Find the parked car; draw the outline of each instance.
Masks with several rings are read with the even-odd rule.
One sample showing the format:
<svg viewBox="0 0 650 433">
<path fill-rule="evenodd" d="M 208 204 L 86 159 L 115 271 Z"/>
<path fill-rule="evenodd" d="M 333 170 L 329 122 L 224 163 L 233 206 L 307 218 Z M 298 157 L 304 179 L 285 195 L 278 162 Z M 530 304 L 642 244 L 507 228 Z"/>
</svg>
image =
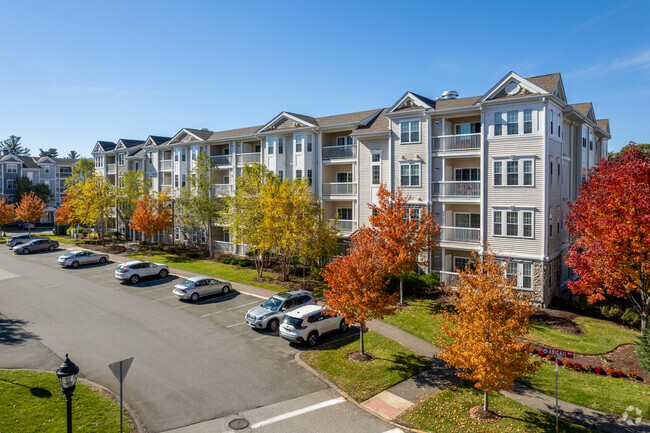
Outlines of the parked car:
<svg viewBox="0 0 650 433">
<path fill-rule="evenodd" d="M 245 316 L 246 323 L 250 326 L 257 329 L 266 329 L 272 332 L 278 329 L 279 324 L 287 313 L 307 303 L 316 303 L 316 300 L 310 292 L 302 290 L 296 291 L 289 291 L 276 294 L 257 307 L 250 309 Z"/>
<path fill-rule="evenodd" d="M 14 254 L 30 254 L 31 252 L 46 251 L 46 250 L 53 251 L 59 247 L 59 242 L 55 240 L 51 240 L 47 238 L 43 238 L 39 239 L 34 239 L 22 244 L 15 246 L 12 250 Z"/>
<path fill-rule="evenodd" d="M 35 239 L 45 239 L 44 237 L 32 234 L 26 234 L 22 235 L 19 235 L 13 236 L 7 239 L 6 244 L 7 246 L 12 247 L 16 246 Z"/>
<path fill-rule="evenodd" d="M 35 224 L 30 222 L 19 222 L 18 227 L 23 230 L 35 229 Z"/>
<path fill-rule="evenodd" d="M 97 263 L 101 264 L 105 263 L 108 259 L 109 255 L 102 253 L 97 253 L 89 251 L 74 251 L 70 252 L 58 257 L 58 264 L 64 267 L 71 267 L 76 268 L 81 265 L 92 263 Z"/>
<path fill-rule="evenodd" d="M 168 276 L 169 272 L 168 266 L 164 264 L 154 263 L 146 261 L 132 261 L 118 265 L 115 271 L 115 278 L 124 281 L 128 281 L 133 284 L 135 284 L 139 282 L 141 278 L 152 277 L 157 276 L 161 278 L 164 278 Z"/>
<path fill-rule="evenodd" d="M 294 342 L 306 344 L 311 347 L 315 346 L 320 337 L 324 335 L 338 330 L 343 333 L 347 331 L 348 326 L 344 318 L 338 315 L 333 316 L 325 312 L 324 306 L 310 304 L 301 307 L 285 315 L 280 328 L 280 336 L 284 339 Z"/>
<path fill-rule="evenodd" d="M 225 295 L 231 291 L 231 283 L 227 281 L 205 276 L 195 276 L 197 277 L 192 277 L 174 286 L 173 293 L 176 296 L 180 299 L 189 299 L 194 302 L 198 301 L 200 297 L 220 293 Z"/>
</svg>

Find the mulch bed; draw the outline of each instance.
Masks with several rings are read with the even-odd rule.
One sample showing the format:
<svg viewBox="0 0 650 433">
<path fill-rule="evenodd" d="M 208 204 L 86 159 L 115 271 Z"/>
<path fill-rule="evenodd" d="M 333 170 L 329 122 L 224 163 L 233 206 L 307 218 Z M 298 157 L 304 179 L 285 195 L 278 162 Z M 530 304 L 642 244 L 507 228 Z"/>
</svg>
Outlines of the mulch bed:
<svg viewBox="0 0 650 433">
<path fill-rule="evenodd" d="M 75 246 L 83 248 L 90 248 L 93 250 L 111 254 L 119 254 L 125 252 L 125 247 L 121 245 L 105 245 L 103 246 L 99 244 L 75 244 Z"/>
<path fill-rule="evenodd" d="M 354 351 L 356 352 L 352 352 L 347 355 L 347 359 L 352 362 L 369 362 L 374 360 L 375 356 L 369 353 L 364 353 L 363 355 L 358 351 Z"/>
<path fill-rule="evenodd" d="M 498 413 L 491 411 L 485 411 L 483 406 L 476 406 L 469 409 L 469 416 L 473 419 L 482 423 L 492 423 L 497 421 L 502 417 Z"/>
<path fill-rule="evenodd" d="M 573 320 L 578 315 L 572 312 L 560 310 L 552 310 L 541 310 L 531 317 L 531 321 L 539 322 L 548 326 L 555 330 L 572 335 L 583 335 L 582 331 Z"/>
</svg>

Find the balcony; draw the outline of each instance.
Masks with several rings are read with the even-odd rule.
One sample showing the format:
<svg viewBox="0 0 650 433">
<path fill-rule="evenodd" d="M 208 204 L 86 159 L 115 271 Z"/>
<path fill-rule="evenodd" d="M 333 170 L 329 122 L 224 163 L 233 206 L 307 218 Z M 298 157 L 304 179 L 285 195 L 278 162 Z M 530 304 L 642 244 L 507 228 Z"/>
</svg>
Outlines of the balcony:
<svg viewBox="0 0 650 433">
<path fill-rule="evenodd" d="M 60 177 L 67 177 L 71 176 L 71 169 L 61 169 L 57 172 L 57 176 Z"/>
<path fill-rule="evenodd" d="M 115 174 L 116 172 L 116 164 L 114 163 L 110 164 L 107 164 L 107 174 Z"/>
<path fill-rule="evenodd" d="M 159 170 L 162 171 L 171 171 L 172 169 L 172 160 L 170 159 L 168 160 L 160 160 L 159 163 Z"/>
<path fill-rule="evenodd" d="M 216 166 L 231 166 L 232 164 L 232 159 L 233 155 L 227 154 L 229 155 L 214 155 L 210 157 L 212 161 L 212 163 Z"/>
<path fill-rule="evenodd" d="M 211 184 L 210 192 L 212 197 L 219 196 L 228 195 L 232 194 L 233 190 L 233 185 L 229 184 L 213 184 L 212 186 Z"/>
<path fill-rule="evenodd" d="M 344 234 L 350 234 L 357 230 L 357 221 L 349 220 L 341 220 L 339 219 L 337 223 L 339 230 Z"/>
<path fill-rule="evenodd" d="M 478 244 L 479 240 L 480 233 L 480 229 L 476 228 L 448 227 L 442 226 L 440 232 L 440 242 L 454 242 L 459 243 Z"/>
<path fill-rule="evenodd" d="M 242 165 L 256 163 L 260 163 L 261 161 L 261 154 L 260 152 L 257 152 L 253 153 L 247 153 L 237 154 L 237 165 Z"/>
<path fill-rule="evenodd" d="M 450 181 L 448 182 L 433 182 L 433 194 L 442 197 L 478 198 L 480 197 L 480 181 Z"/>
<path fill-rule="evenodd" d="M 356 196 L 357 192 L 357 183 L 349 183 L 337 182 L 335 183 L 323 183 L 323 196 Z"/>
<path fill-rule="evenodd" d="M 344 146 L 328 146 L 322 148 L 322 159 L 325 160 L 341 158 L 356 158 L 357 154 L 357 145 L 346 145 Z"/>
<path fill-rule="evenodd" d="M 250 250 L 249 246 L 242 244 L 234 244 L 230 242 L 222 241 L 212 241 L 212 245 L 213 251 L 218 252 L 226 252 L 239 255 L 246 255 Z"/>
<path fill-rule="evenodd" d="M 440 282 L 450 286 L 455 287 L 457 283 L 458 279 L 458 274 L 455 272 L 441 271 L 437 271 L 440 277 Z"/>
<path fill-rule="evenodd" d="M 433 152 L 450 152 L 463 151 L 480 150 L 481 144 L 481 133 L 475 133 L 473 134 L 447 135 L 443 136 L 437 136 L 433 137 Z"/>
</svg>

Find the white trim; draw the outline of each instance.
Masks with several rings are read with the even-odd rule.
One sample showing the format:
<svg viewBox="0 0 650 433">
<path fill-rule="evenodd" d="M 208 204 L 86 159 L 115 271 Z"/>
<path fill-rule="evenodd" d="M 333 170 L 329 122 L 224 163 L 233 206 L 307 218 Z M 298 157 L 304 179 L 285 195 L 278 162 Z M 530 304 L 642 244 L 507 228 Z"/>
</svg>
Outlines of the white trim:
<svg viewBox="0 0 650 433">
<path fill-rule="evenodd" d="M 493 237 L 502 238 L 536 239 L 535 230 L 535 213 L 537 209 L 534 207 L 519 206 L 515 207 L 509 206 L 491 206 L 491 218 L 492 222 L 491 227 L 491 233 Z M 508 226 L 507 217 L 508 212 L 512 212 L 517 214 L 517 235 L 508 235 L 507 230 Z M 524 213 L 531 213 L 531 236 L 524 236 Z M 494 216 L 495 212 L 501 212 L 501 234 L 495 234 L 494 229 L 495 225 Z"/>
<path fill-rule="evenodd" d="M 481 103 L 489 99 L 495 95 L 506 85 L 512 80 L 516 80 L 521 86 L 532 92 L 542 94 L 542 95 L 549 94 L 549 92 L 534 84 L 522 77 L 518 74 L 512 71 L 511 71 L 476 102 Z"/>
<path fill-rule="evenodd" d="M 317 128 L 317 125 L 312 124 L 304 120 L 283 111 L 277 115 L 270 121 L 265 124 L 253 134 L 260 134 L 264 132 L 271 126 L 283 117 L 285 117 L 303 125 L 308 128 Z"/>
<path fill-rule="evenodd" d="M 409 91 L 407 91 L 396 103 L 392 105 L 386 113 L 387 115 L 392 114 L 394 110 L 398 108 L 402 103 L 406 101 L 406 99 L 410 99 L 418 105 L 425 109 L 433 109 L 435 108 L 426 103 Z"/>
</svg>

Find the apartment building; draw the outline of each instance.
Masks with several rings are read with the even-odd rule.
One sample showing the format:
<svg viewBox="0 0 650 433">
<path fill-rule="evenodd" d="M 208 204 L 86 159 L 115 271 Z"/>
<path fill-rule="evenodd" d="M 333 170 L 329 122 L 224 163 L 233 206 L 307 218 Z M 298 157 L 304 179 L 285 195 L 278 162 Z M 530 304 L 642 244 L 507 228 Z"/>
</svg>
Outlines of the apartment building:
<svg viewBox="0 0 650 433">
<path fill-rule="evenodd" d="M 65 179 L 71 175 L 71 167 L 76 163 L 77 159 L 43 157 L 19 156 L 12 154 L 8 149 L 4 148 L 0 150 L 0 196 L 6 196 L 9 202 L 13 202 L 13 197 L 16 187 L 16 182 L 23 176 L 28 178 L 34 184 L 46 184 L 52 193 L 50 201 L 46 203 L 45 214 L 40 222 L 54 222 L 53 214 L 60 205 L 65 191 Z"/>
<path fill-rule="evenodd" d="M 379 185 L 384 184 L 393 191 L 400 187 L 410 196 L 415 215 L 425 210 L 432 212 L 441 225 L 440 248 L 430 256 L 430 268 L 440 274 L 442 281 L 453 285 L 459 269 L 468 265 L 472 250 L 480 251 L 486 243 L 502 257 L 509 260 L 508 273 L 516 277 L 519 289 L 533 292 L 540 303 L 547 304 L 572 275 L 562 259 L 571 241 L 564 227 L 567 200 L 573 200 L 590 167 L 607 155 L 607 144 L 611 136 L 607 119 L 596 119 L 592 103 L 568 104 L 560 73 L 525 78 L 511 71 L 483 95 L 460 97 L 456 91 L 448 91 L 438 98 L 430 98 L 407 91 L 391 107 L 323 117 L 282 112 L 262 125 L 224 131 L 184 128 L 171 138 L 150 136 L 144 141 L 97 142 L 93 151 L 96 169 L 117 183 L 122 165 L 126 169 L 142 169 L 154 180 L 154 190 L 168 189 L 174 195 L 182 188 L 198 154 L 203 150 L 211 157 L 218 182 L 212 189 L 216 198 L 230 195 L 245 163 L 261 162 L 283 179 L 309 178 L 314 194 L 330 219 L 337 217 L 342 237 L 346 238 L 368 221 L 370 214 L 367 204 L 376 202 Z M 224 228 L 216 225 L 211 228 L 214 249 L 245 253 L 247 246 L 235 244 Z M 194 241 L 205 241 L 206 233 L 186 233 L 177 225 L 171 235 L 174 241 L 183 241 L 192 235 Z"/>
</svg>

